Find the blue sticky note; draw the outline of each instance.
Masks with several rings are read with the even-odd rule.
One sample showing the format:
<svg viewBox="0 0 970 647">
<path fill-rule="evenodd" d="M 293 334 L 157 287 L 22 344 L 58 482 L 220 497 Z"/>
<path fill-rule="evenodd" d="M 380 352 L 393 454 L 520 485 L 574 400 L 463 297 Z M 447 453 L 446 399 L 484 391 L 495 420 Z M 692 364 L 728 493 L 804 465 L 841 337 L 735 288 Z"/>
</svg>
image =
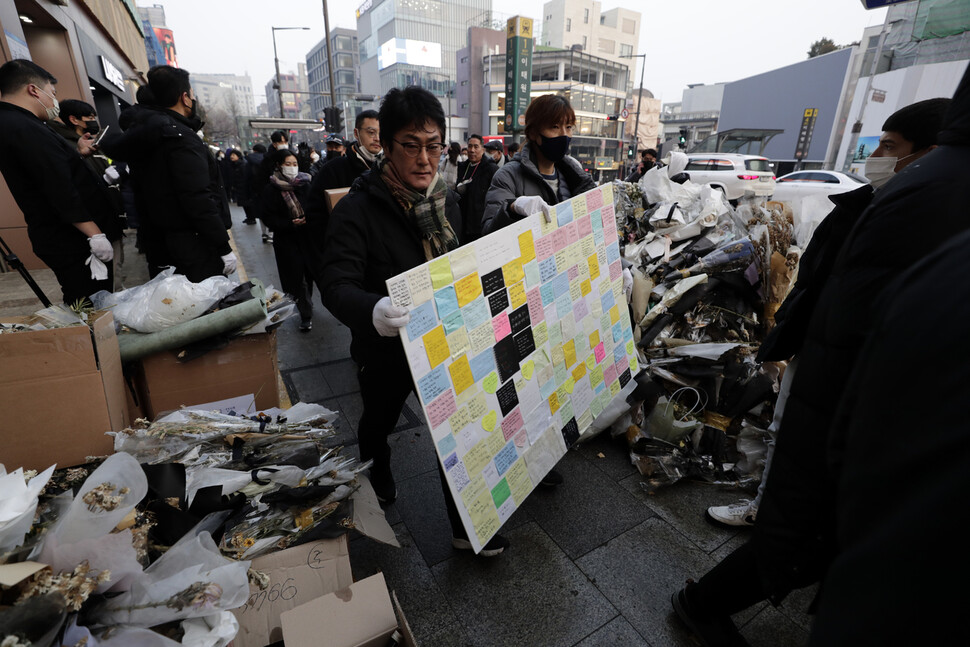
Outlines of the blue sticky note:
<svg viewBox="0 0 970 647">
<path fill-rule="evenodd" d="M 628 326 L 624 328 L 624 341 L 629 341 L 633 339 L 633 335 L 632 328 Z"/>
<path fill-rule="evenodd" d="M 554 379 L 550 379 L 543 383 L 540 387 L 540 394 L 543 399 L 548 399 L 551 394 L 555 391 L 557 387 L 556 383 Z"/>
<path fill-rule="evenodd" d="M 568 291 L 564 294 L 557 296 L 556 301 L 557 316 L 561 319 L 572 313 L 573 309 L 573 305 Z"/>
<path fill-rule="evenodd" d="M 460 310 L 456 310 L 443 319 L 442 323 L 444 328 L 445 334 L 449 335 L 459 329 L 465 324 Z"/>
<path fill-rule="evenodd" d="M 449 388 L 450 384 L 447 371 L 443 363 L 418 380 L 418 388 L 422 400 L 426 405 L 431 402 L 439 395 Z"/>
<path fill-rule="evenodd" d="M 557 270 L 554 256 L 550 256 L 539 263 L 540 278 L 543 284 L 555 277 Z"/>
<path fill-rule="evenodd" d="M 487 301 L 484 297 L 479 297 L 461 309 L 466 327 L 470 330 L 474 330 L 490 319 L 490 313 Z"/>
<path fill-rule="evenodd" d="M 436 305 L 439 319 L 443 319 L 453 312 L 458 309 L 458 301 L 454 286 L 450 285 L 434 293 L 434 300 Z"/>
<path fill-rule="evenodd" d="M 552 283 L 555 295 L 557 298 L 564 294 L 569 294 L 569 280 L 567 272 L 562 272 L 553 279 L 551 283 Z"/>
<path fill-rule="evenodd" d="M 514 463 L 518 457 L 514 444 L 511 440 L 504 448 L 497 453 L 494 459 L 496 470 L 501 477 Z"/>
<path fill-rule="evenodd" d="M 614 240 L 606 249 L 608 264 L 612 264 L 614 262 L 619 259 L 620 254 L 619 249 L 618 242 Z"/>
<path fill-rule="evenodd" d="M 434 328 L 437 322 L 434 307 L 431 301 L 427 301 L 421 305 L 410 309 L 410 319 L 406 329 L 410 341 L 415 341 Z"/>
<path fill-rule="evenodd" d="M 602 220 L 601 209 L 596 209 L 588 214 L 591 219 L 592 226 L 595 228 L 597 225 L 596 223 L 598 222 L 600 227 L 602 227 Z"/>
<path fill-rule="evenodd" d="M 602 379 L 594 389 L 594 393 L 599 393 L 605 389 L 606 387 L 605 381 L 603 380 Z"/>
<path fill-rule="evenodd" d="M 573 216 L 572 203 L 568 201 L 556 205 L 556 214 L 558 225 L 563 226 L 569 223 L 573 220 Z"/>
<path fill-rule="evenodd" d="M 603 244 L 604 239 L 604 235 L 603 230 L 601 225 L 599 229 L 594 228 L 593 232 L 594 244 L 598 246 Z"/>
<path fill-rule="evenodd" d="M 606 291 L 601 297 L 601 306 L 604 313 L 610 309 L 615 303 L 615 300 L 612 291 Z"/>
<path fill-rule="evenodd" d="M 439 441 L 438 442 L 438 447 L 441 455 L 447 455 L 452 452 L 457 448 L 457 443 L 453 434 L 450 433 Z"/>
<path fill-rule="evenodd" d="M 625 349 L 622 345 L 614 346 L 614 363 L 618 362 L 626 357 Z"/>
<path fill-rule="evenodd" d="M 477 382 L 496 369 L 494 353 L 491 349 L 484 351 L 469 362 L 473 378 Z"/>
<path fill-rule="evenodd" d="M 555 302 L 555 294 L 553 285 L 550 283 L 544 283 L 540 289 L 540 293 L 542 298 L 543 306 L 545 307 Z M 554 267 L 554 260 L 553 265 Z"/>
<path fill-rule="evenodd" d="M 623 333 L 622 324 L 619 320 L 612 328 L 613 341 L 616 343 L 620 342 L 623 338 Z M 621 348 L 622 349 L 619 345 L 617 348 Z"/>
<path fill-rule="evenodd" d="M 458 461 L 456 453 L 452 453 L 445 458 L 443 462 L 446 471 L 450 471 L 457 463 Z"/>
<path fill-rule="evenodd" d="M 533 260 L 523 265 L 526 287 L 531 288 L 540 282 L 540 271 L 536 260 Z"/>
</svg>

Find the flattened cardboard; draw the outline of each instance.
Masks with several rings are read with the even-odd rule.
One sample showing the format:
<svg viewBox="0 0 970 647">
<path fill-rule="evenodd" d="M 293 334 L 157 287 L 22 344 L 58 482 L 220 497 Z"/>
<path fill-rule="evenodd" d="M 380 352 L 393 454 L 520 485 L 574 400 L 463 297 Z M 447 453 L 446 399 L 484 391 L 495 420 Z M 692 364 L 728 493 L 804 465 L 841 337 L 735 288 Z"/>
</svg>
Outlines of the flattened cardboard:
<svg viewBox="0 0 970 647">
<path fill-rule="evenodd" d="M 350 192 L 350 187 L 343 187 L 345 188 L 329 189 L 325 189 L 327 207 L 329 212 L 332 212 L 337 203 Z"/>
<path fill-rule="evenodd" d="M 396 547 L 401 547 L 393 530 L 387 522 L 383 510 L 380 506 L 374 490 L 366 476 L 358 475 L 360 487 L 351 497 L 354 505 L 354 526 L 362 534 L 377 541 Z"/>
<path fill-rule="evenodd" d="M 0 376 L 0 410 L 18 413 L 0 419 L 0 444 L 3 448 L 0 458 L 8 471 L 19 468 L 42 470 L 53 464 L 66 467 L 84 463 L 87 456 L 111 454 L 113 447 L 112 439 L 104 432 L 123 429 L 129 422 L 120 356 L 111 312 L 93 314 L 89 326 L 75 326 L 50 330 L 28 331 L 0 336 L 0 356 L 3 366 Z M 22 318 L 5 318 L 4 322 L 22 321 Z"/>
<path fill-rule="evenodd" d="M 417 647 L 417 643 L 409 624 L 397 597 L 395 591 L 391 591 L 391 597 L 392 603 L 398 622 L 398 629 L 401 634 L 404 647 Z"/>
<path fill-rule="evenodd" d="M 5 587 L 11 587 L 16 585 L 25 580 L 39 571 L 48 566 L 39 562 L 27 561 L 21 562 L 4 564 L 0 565 L 0 586 Z"/>
<path fill-rule="evenodd" d="M 282 614 L 283 635 L 286 647 L 317 647 L 321 644 L 321 637 L 326 636 L 326 644 L 331 647 L 385 647 L 389 638 L 398 628 L 398 622 L 387 589 L 383 574 L 379 573 L 351 585 L 347 588 L 325 595 Z"/>
</svg>

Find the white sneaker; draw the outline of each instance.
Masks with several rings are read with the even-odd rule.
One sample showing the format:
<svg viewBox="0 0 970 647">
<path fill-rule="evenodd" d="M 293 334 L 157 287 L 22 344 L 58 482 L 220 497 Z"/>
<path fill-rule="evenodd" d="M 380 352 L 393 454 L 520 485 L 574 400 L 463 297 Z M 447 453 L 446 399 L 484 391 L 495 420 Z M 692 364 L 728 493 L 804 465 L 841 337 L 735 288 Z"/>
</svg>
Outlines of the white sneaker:
<svg viewBox="0 0 970 647">
<path fill-rule="evenodd" d="M 709 519 L 720 524 L 733 527 L 747 527 L 755 525 L 757 509 L 750 500 L 742 500 L 741 502 L 732 504 L 725 506 L 713 506 L 708 508 L 706 512 Z"/>
</svg>

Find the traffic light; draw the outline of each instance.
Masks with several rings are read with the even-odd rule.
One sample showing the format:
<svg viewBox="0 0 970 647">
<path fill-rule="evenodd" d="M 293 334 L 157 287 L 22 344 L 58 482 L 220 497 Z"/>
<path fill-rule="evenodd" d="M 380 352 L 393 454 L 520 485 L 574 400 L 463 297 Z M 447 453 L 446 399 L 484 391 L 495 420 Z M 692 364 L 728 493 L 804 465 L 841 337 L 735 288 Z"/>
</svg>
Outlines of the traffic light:
<svg viewBox="0 0 970 647">
<path fill-rule="evenodd" d="M 340 133 L 344 131 L 343 111 L 341 107 L 332 107 L 333 121 L 333 125 L 327 129 L 331 132 Z"/>
<path fill-rule="evenodd" d="M 635 156 L 636 150 L 636 146 L 632 144 L 629 148 L 628 153 L 628 157 L 632 160 Z"/>
<path fill-rule="evenodd" d="M 607 120 L 610 121 L 616 121 L 619 119 L 619 115 L 615 114 L 613 114 L 607 116 Z"/>
<path fill-rule="evenodd" d="M 680 128 L 678 144 L 680 148 L 686 148 L 687 141 L 687 137 L 689 133 L 688 128 Z"/>
</svg>

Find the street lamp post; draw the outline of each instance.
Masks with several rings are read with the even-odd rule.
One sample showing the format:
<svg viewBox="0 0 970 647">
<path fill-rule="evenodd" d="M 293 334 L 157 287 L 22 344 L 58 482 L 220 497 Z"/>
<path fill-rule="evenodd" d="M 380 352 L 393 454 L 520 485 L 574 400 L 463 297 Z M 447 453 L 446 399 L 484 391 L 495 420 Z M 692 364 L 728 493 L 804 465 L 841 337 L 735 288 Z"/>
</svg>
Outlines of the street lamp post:
<svg viewBox="0 0 970 647">
<path fill-rule="evenodd" d="M 281 118 L 285 117 L 283 105 L 280 71 L 279 62 L 275 37 L 275 32 L 279 30 L 309 30 L 309 27 L 271 27 L 273 41 L 276 78 L 276 82 L 278 98 L 280 114 Z"/>
<path fill-rule="evenodd" d="M 327 0 L 322 0 L 322 7 L 325 24 L 325 36 L 327 60 L 327 65 L 330 89 L 331 106 L 336 107 L 337 103 L 336 98 L 334 68 L 334 64 L 335 58 L 332 49 L 332 44 L 330 38 L 330 32 L 328 10 Z"/>
<path fill-rule="evenodd" d="M 638 92 L 636 116 L 635 121 L 635 126 L 633 134 L 634 158 L 639 147 L 639 122 L 643 88 L 643 78 L 645 66 L 645 58 L 646 54 L 632 54 L 630 55 L 621 55 L 620 58 L 641 58 L 641 68 L 640 83 Z"/>
</svg>

